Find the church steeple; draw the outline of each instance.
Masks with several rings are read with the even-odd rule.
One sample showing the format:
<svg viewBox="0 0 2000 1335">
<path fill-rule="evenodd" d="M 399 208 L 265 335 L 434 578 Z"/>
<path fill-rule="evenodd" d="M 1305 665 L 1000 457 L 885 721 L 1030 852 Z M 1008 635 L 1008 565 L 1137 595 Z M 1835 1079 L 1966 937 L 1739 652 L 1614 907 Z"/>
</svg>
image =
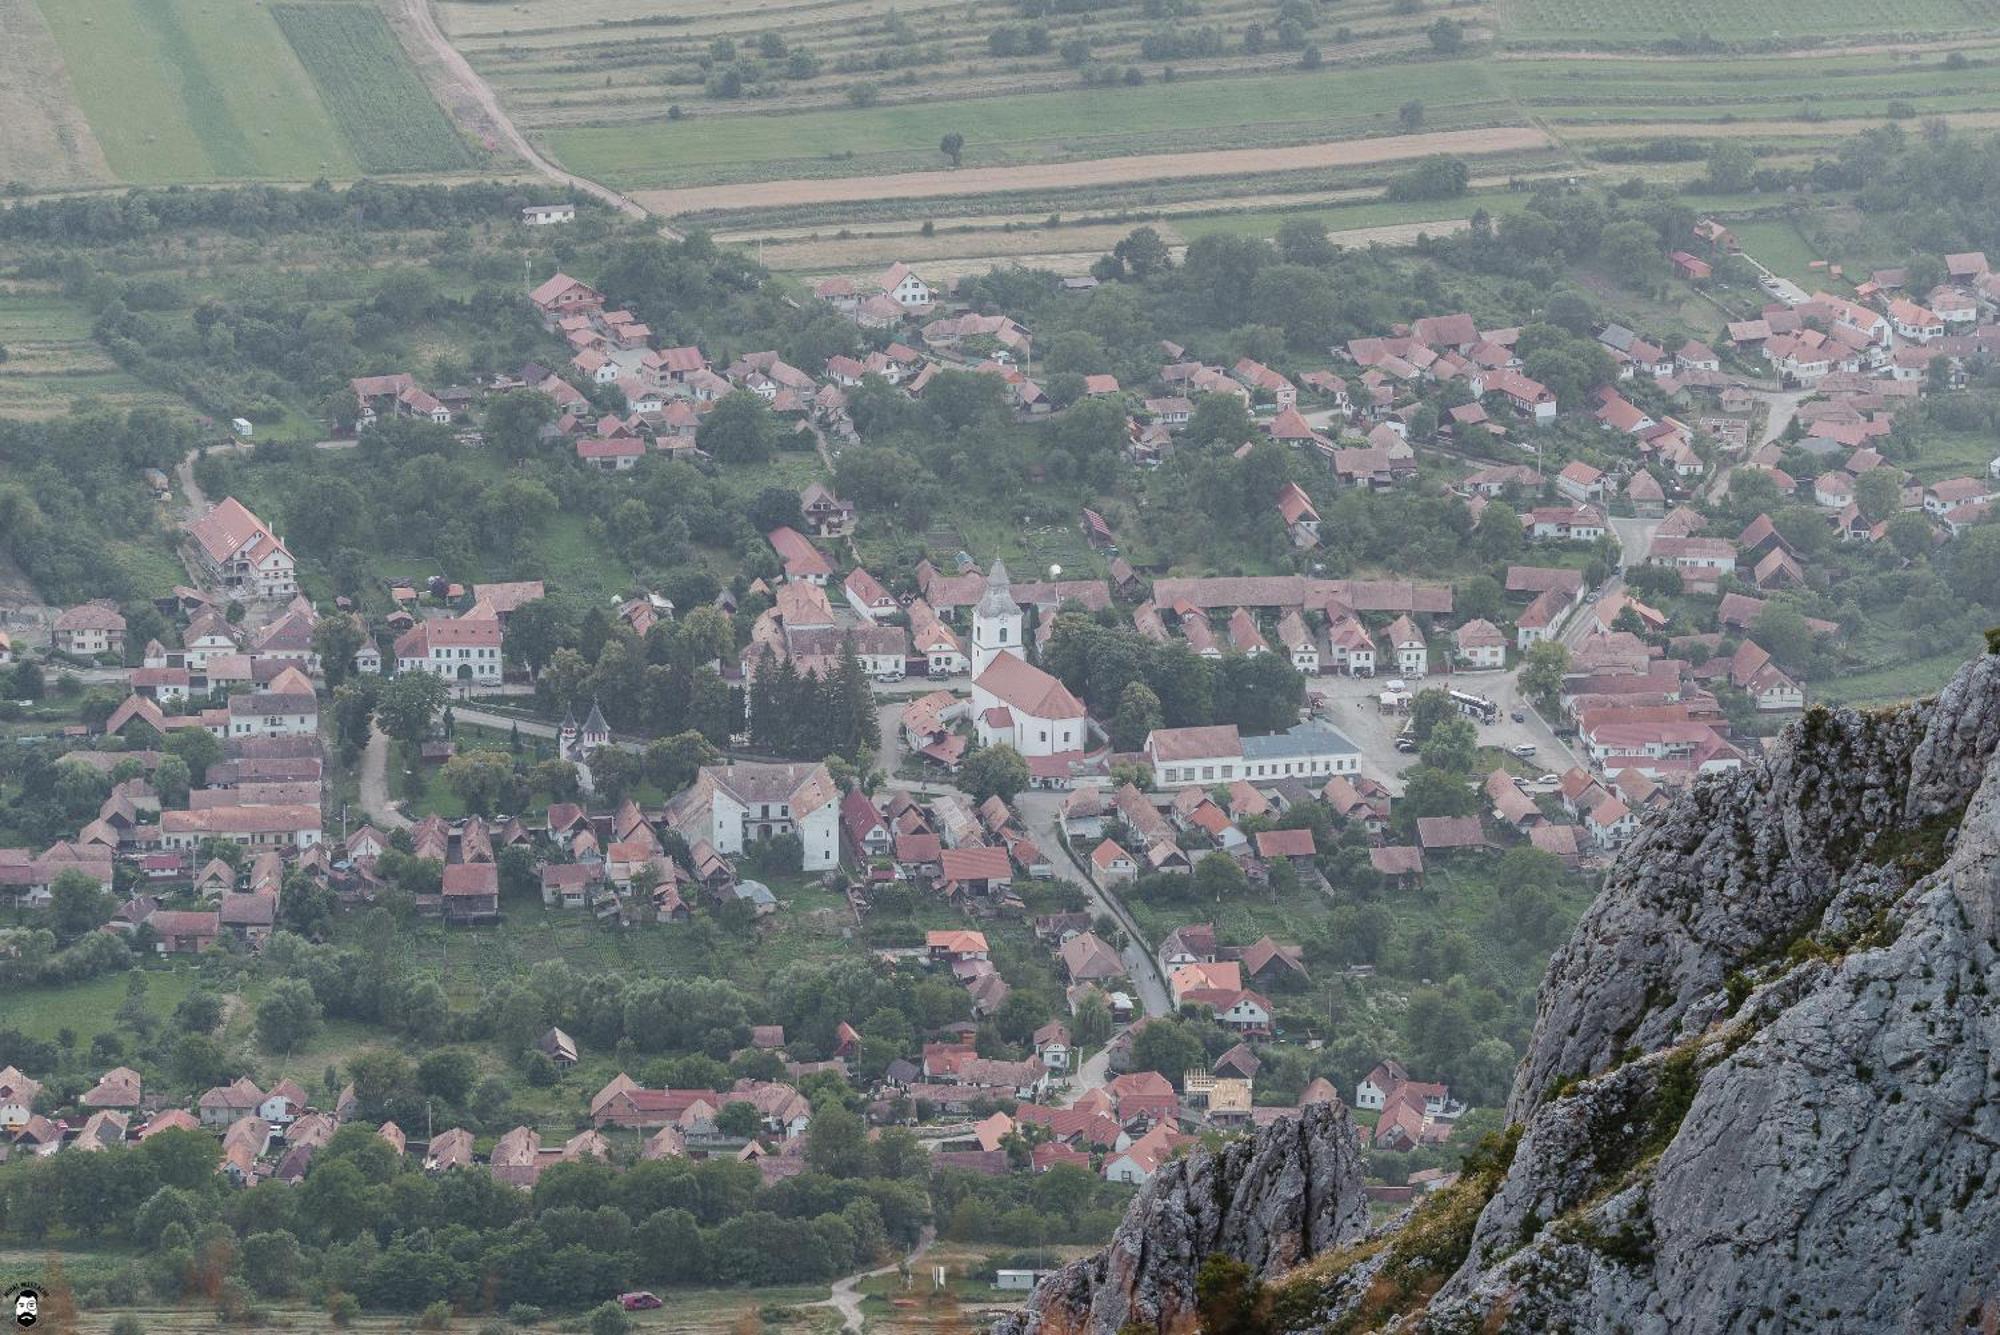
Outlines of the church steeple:
<svg viewBox="0 0 2000 1335">
<path fill-rule="evenodd" d="M 972 669 L 975 677 L 1003 652 L 1010 651 L 1020 655 L 1024 620 L 1022 610 L 1012 597 L 1010 577 L 1002 560 L 995 559 L 987 577 L 985 592 L 974 608 L 972 629 L 973 659 Z"/>
</svg>

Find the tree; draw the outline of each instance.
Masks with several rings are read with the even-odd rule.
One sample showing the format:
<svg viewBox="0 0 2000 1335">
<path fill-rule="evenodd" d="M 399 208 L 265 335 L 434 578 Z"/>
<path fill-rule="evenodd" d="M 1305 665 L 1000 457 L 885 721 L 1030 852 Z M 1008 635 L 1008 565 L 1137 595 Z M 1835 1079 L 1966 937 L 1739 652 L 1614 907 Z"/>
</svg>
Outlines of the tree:
<svg viewBox="0 0 2000 1335">
<path fill-rule="evenodd" d="M 1146 1025 L 1131 1045 L 1132 1069 L 1158 1072 L 1178 1087 L 1188 1070 L 1207 1067 L 1206 1050 L 1193 1026 L 1183 1020 L 1164 1021 L 1156 1019 Z"/>
<path fill-rule="evenodd" d="M 429 1053 L 418 1062 L 417 1083 L 422 1091 L 454 1106 L 463 1104 L 478 1075 L 478 1064 L 472 1054 L 462 1049 L 446 1048 Z"/>
<path fill-rule="evenodd" d="M 504 641 L 505 652 L 527 666 L 531 674 L 539 674 L 559 648 L 575 639 L 577 628 L 574 619 L 562 604 L 543 598 L 522 604 L 509 616 Z"/>
<path fill-rule="evenodd" d="M 181 728 L 173 730 L 162 745 L 162 749 L 183 759 L 189 767 L 192 783 L 205 784 L 208 767 L 222 759 L 222 743 L 204 728 Z"/>
<path fill-rule="evenodd" d="M 1148 733 L 1163 726 L 1163 715 L 1159 698 L 1143 681 L 1134 680 L 1126 686 L 1120 696 L 1110 730 L 1114 749 L 1134 753 L 1142 748 Z"/>
<path fill-rule="evenodd" d="M 1599 241 L 1599 255 L 1605 267 L 1628 287 L 1642 287 L 1650 279 L 1657 276 L 1662 267 L 1662 256 L 1658 234 L 1651 225 L 1635 218 L 1607 224 L 1602 230 Z"/>
<path fill-rule="evenodd" d="M 557 419 L 560 410 L 552 397 L 535 390 L 521 389 L 504 394 L 490 402 L 483 420 L 483 433 L 486 440 L 511 459 L 528 459 L 540 453 L 542 446 L 541 431 Z"/>
<path fill-rule="evenodd" d="M 1755 156 L 1749 146 L 1740 141 L 1728 139 L 1718 139 L 1711 144 L 1707 156 L 1707 165 L 1710 188 L 1717 193 L 1731 194 L 1743 192 L 1750 187 L 1756 168 Z"/>
<path fill-rule="evenodd" d="M 1456 54 L 1463 47 L 1464 39 L 1463 25 L 1448 17 L 1439 17 L 1427 30 L 1427 35 L 1434 51 L 1444 55 Z"/>
<path fill-rule="evenodd" d="M 515 787 L 513 765 L 506 753 L 486 750 L 470 750 L 453 756 L 441 769 L 440 774 L 449 789 L 461 799 L 468 811 L 485 816 L 513 804 L 507 800 Z"/>
<path fill-rule="evenodd" d="M 978 749 L 963 761 L 959 776 L 960 785 L 979 803 L 994 795 L 1008 802 L 1029 785 L 1031 778 L 1026 762 L 1015 748 L 1003 743 Z"/>
<path fill-rule="evenodd" d="M 259 1295 L 267 1297 L 283 1297 L 297 1291 L 301 1257 L 297 1238 L 289 1231 L 277 1230 L 251 1234 L 243 1240 L 239 1252 L 239 1262 L 245 1282 Z"/>
<path fill-rule="evenodd" d="M 322 1023 L 323 1009 L 311 985 L 300 978 L 281 978 L 274 983 L 256 1009 L 256 1027 L 260 1044 L 274 1051 L 289 1052 L 318 1032 Z"/>
<path fill-rule="evenodd" d="M 1777 602 L 1770 602 L 1758 613 L 1753 630 L 1754 640 L 1783 666 L 1795 670 L 1802 669 L 1812 656 L 1813 634 L 1804 616 L 1793 607 Z"/>
<path fill-rule="evenodd" d="M 1411 701 L 1409 730 L 1412 737 L 1420 744 L 1427 741 L 1436 727 L 1457 714 L 1457 708 L 1444 688 L 1433 687 L 1418 691 Z"/>
<path fill-rule="evenodd" d="M 696 441 L 698 447 L 721 463 L 753 463 L 767 461 L 776 451 L 781 429 L 767 402 L 755 393 L 739 390 L 722 397 L 697 428 Z"/>
<path fill-rule="evenodd" d="M 724 1104 L 716 1119 L 717 1129 L 724 1135 L 748 1139 L 755 1136 L 761 1125 L 761 1120 L 755 1105 L 747 1100 L 737 1100 Z"/>
<path fill-rule="evenodd" d="M 1149 226 L 1142 226 L 1134 230 L 1114 246 L 1112 254 L 1132 277 L 1141 281 L 1172 268 L 1172 254 L 1157 230 Z"/>
<path fill-rule="evenodd" d="M 1113 1020 L 1108 1001 L 1101 991 L 1092 988 L 1077 1005 L 1071 1024 L 1074 1039 L 1079 1045 L 1092 1047 L 1109 1039 Z"/>
<path fill-rule="evenodd" d="M 2000 608 L 2000 524 L 1984 523 L 1959 536 L 1952 545 L 1947 579 L 1954 591 L 1964 598 L 1992 608 Z"/>
<path fill-rule="evenodd" d="M 96 879 L 80 871 L 66 870 L 57 875 L 51 886 L 51 916 L 57 939 L 62 942 L 69 942 L 97 929 L 109 919 L 113 906 L 111 897 L 105 893 Z"/>
<path fill-rule="evenodd" d="M 1929 520 L 1917 512 L 1897 512 L 1887 521 L 1886 535 L 1891 545 L 1901 557 L 1910 561 L 1932 549 L 1935 541 L 1935 532 Z"/>
<path fill-rule="evenodd" d="M 1226 394 L 1203 394 L 1197 400 L 1184 437 L 1192 444 L 1200 446 L 1219 446 L 1232 449 L 1255 438 L 1257 427 L 1248 407 L 1239 396 Z"/>
<path fill-rule="evenodd" d="M 946 133 L 941 139 L 939 144 L 940 152 L 949 157 L 954 168 L 961 166 L 965 141 L 963 134 L 955 131 Z"/>
<path fill-rule="evenodd" d="M 365 630 L 359 619 L 352 615 L 334 615 L 323 618 L 314 626 L 312 640 L 314 650 L 319 656 L 329 688 L 337 688 L 353 670 L 353 661 L 365 637 Z"/>
<path fill-rule="evenodd" d="M 807 1134 L 806 1157 L 808 1164 L 816 1170 L 836 1178 L 860 1177 L 868 1175 L 872 1159 L 864 1125 L 859 1117 L 836 1099 L 827 1099 L 815 1108 Z"/>
<path fill-rule="evenodd" d="M 588 761 L 595 789 L 609 802 L 616 804 L 641 781 L 641 762 L 637 755 L 619 746 L 612 745 L 595 749 Z"/>
<path fill-rule="evenodd" d="M 1398 110 L 1398 123 L 1405 132 L 1413 132 L 1423 125 L 1425 114 L 1425 107 L 1423 101 L 1416 99 L 1411 99 L 1401 104 Z"/>
<path fill-rule="evenodd" d="M 408 746 L 417 746 L 428 736 L 449 695 L 448 686 L 442 678 L 429 672 L 419 670 L 397 674 L 381 692 L 376 711 L 383 730 Z"/>
<path fill-rule="evenodd" d="M 1478 743 L 1476 728 L 1470 720 L 1462 717 L 1452 717 L 1439 722 L 1421 746 L 1420 757 L 1424 765 L 1443 771 L 1456 774 L 1469 773 L 1476 758 Z"/>
<path fill-rule="evenodd" d="M 1552 712 L 1558 705 L 1564 676 L 1568 671 L 1570 656 L 1567 646 L 1556 640 L 1541 640 L 1530 646 L 1525 655 L 1518 679 L 1521 688 L 1546 712 Z"/>
</svg>

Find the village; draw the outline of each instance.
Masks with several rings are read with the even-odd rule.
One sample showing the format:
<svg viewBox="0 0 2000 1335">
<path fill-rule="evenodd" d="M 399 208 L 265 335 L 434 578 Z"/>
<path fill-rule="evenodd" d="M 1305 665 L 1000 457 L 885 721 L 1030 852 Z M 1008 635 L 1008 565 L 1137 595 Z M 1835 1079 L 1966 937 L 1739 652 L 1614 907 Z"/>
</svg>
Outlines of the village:
<svg viewBox="0 0 2000 1335">
<path fill-rule="evenodd" d="M 736 726 L 675 789 L 643 803 L 598 775 L 648 739 L 615 733 L 596 699 L 544 715 L 509 622 L 557 592 L 542 581 L 392 580 L 372 599 L 310 597 L 287 541 L 233 496 L 185 522 L 186 583 L 154 605 L 166 633 L 134 645 L 117 604 L 88 600 L 0 641 L 0 661 L 115 696 L 107 712 L 69 727 L 55 769 L 89 770 L 110 788 L 94 817 L 48 845 L 0 849 L 0 896 L 23 922 L 86 898 L 137 955 L 170 962 L 255 954 L 288 926 L 287 898 L 311 893 L 353 913 L 410 888 L 417 918 L 448 931 L 492 932 L 522 917 L 576 917 L 613 932 L 675 932 L 710 914 L 766 932 L 792 912 L 772 870 L 837 894 L 845 932 L 865 932 L 878 899 L 911 894 L 958 923 L 852 952 L 893 977 L 942 979 L 963 992 L 966 1018 L 914 1037 L 865 1077 L 850 1064 L 872 1035 L 858 1013 L 794 1061 L 781 1026 L 751 1025 L 742 1048 L 766 1074 L 711 1088 L 645 1087 L 623 1071 L 573 1106 L 574 1136 L 522 1124 L 496 1138 L 382 1122 L 375 1134 L 431 1171 L 474 1165 L 526 1189 L 549 1164 L 609 1158 L 627 1132 L 637 1159 L 736 1157 L 773 1183 L 806 1170 L 815 1080 L 832 1078 L 877 1126 L 911 1127 L 936 1164 L 992 1176 L 1080 1168 L 1112 1183 L 1143 1184 L 1201 1133 L 1255 1127 L 1310 1103 L 1344 1102 L 1375 1150 L 1405 1155 L 1445 1145 L 1472 1105 L 1387 1050 L 1346 1090 L 1319 1076 L 1278 1098 L 1258 1083 L 1272 1062 L 1315 1059 L 1296 998 L 1331 975 L 1365 996 L 1374 966 L 1333 961 L 1280 931 L 1230 938 L 1207 919 L 1232 896 L 1373 894 L 1416 902 L 1430 877 L 1531 852 L 1568 877 L 1593 877 L 1653 812 L 1706 774 L 1742 766 L 1810 697 L 1787 634 L 1833 644 L 1844 628 L 1783 603 L 1815 584 L 1826 542 L 1803 542 L 1764 511 L 1721 525 L 1732 494 L 1810 501 L 1831 544 L 1950 543 L 1990 517 L 2000 470 L 1919 482 L 1875 448 L 1898 418 L 2000 349 L 2000 279 L 1980 255 L 1950 255 L 1946 282 L 1913 294 L 1895 270 L 1872 275 L 1856 301 L 1771 283 L 1772 302 L 1717 349 L 1691 340 L 1672 351 L 1617 323 L 1581 335 L 1611 372 L 1583 401 L 1565 401 L 1526 373 L 1521 332 L 1446 313 L 1348 342 L 1293 378 L 1249 357 L 1210 366 L 1163 342 L 1152 384 L 1093 374 L 1061 405 L 1033 375 L 1033 332 L 1005 315 L 962 308 L 908 267 L 817 284 L 813 296 L 867 332 L 877 350 L 804 371 L 765 351 L 716 365 L 696 346 L 658 348 L 649 327 L 586 282 L 558 273 L 529 294 L 544 329 L 571 350 L 565 370 L 533 363 L 435 394 L 401 370 L 351 380 L 355 432 L 401 418 L 477 436 L 479 402 L 528 390 L 554 403 L 540 443 L 602 473 L 630 474 L 655 457 L 714 467 L 702 426 L 749 394 L 829 466 L 859 438 L 849 394 L 878 383 L 918 402 L 942 374 L 993 376 L 1024 423 L 1106 399 L 1125 413 L 1125 463 L 1155 469 L 1226 399 L 1252 424 L 1237 459 L 1273 442 L 1309 469 L 1267 499 L 1297 558 L 1295 573 L 1183 574 L 1134 566 L 1115 526 L 1094 507 L 1074 519 L 1097 569 L 1017 571 L 974 553 L 871 571 L 852 543 L 867 514 L 823 479 L 797 492 L 797 520 L 764 533 L 779 575 L 722 591 L 715 610 L 749 618 L 740 646 L 702 663 L 739 701 Z M 357 1105 L 351 1088 L 239 1076 L 180 1104 L 121 1064 L 72 1099 L 51 1100 L 34 1071 L 0 1069 L 0 1124 L 13 1156 L 89 1152 L 173 1129 L 219 1134 L 230 1180 L 296 1182 Z M 451 817 L 391 800 L 385 707 L 360 750 L 357 809 L 330 801 L 335 683 L 431 678 L 399 755 L 432 767 L 534 738 L 574 785 L 562 800 Z M 1232 671 L 1263 658 L 1299 695 L 1263 727 L 1141 719 L 1055 670 L 1084 626 Z M 1333 497 L 1434 487 L 1499 554 L 1497 585 L 1315 572 Z M 757 711 L 786 708 L 775 681 L 847 681 L 866 681 L 874 770 L 769 756 Z M 983 1027 L 1046 975 L 1063 1003 L 1000 1057 Z M 640 641 L 703 610 L 636 588 L 612 607 L 615 631 Z M 1707 220 L 1671 262 L 1692 283 L 1736 243 Z M 1451 1181 L 1429 1165 L 1370 1188 L 1384 1205 Z M 1588 421 L 1590 447 L 1545 460 L 1545 426 Z M 534 1046 L 559 1071 L 593 1055 L 553 1027 Z M 1202 1036 L 1189 1050 L 1146 1035 L 1186 1027 Z M 1004 931 L 1033 942 L 1038 957 L 992 948 Z"/>
</svg>

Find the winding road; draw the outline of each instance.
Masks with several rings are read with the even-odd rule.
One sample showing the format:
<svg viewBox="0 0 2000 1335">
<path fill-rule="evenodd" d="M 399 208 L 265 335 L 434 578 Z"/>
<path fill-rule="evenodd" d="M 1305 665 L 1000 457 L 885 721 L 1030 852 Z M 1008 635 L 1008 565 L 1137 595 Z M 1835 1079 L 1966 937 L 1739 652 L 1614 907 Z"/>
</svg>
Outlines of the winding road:
<svg viewBox="0 0 2000 1335">
<path fill-rule="evenodd" d="M 449 82 L 454 108 L 462 117 L 475 119 L 489 128 L 493 135 L 537 172 L 555 182 L 593 196 L 635 219 L 648 219 L 650 212 L 625 194 L 563 170 L 540 154 L 512 122 L 492 89 L 455 48 L 438 27 L 427 0 L 400 0 L 397 10 L 410 31 L 431 55 L 441 75 Z"/>
<path fill-rule="evenodd" d="M 864 1328 L 864 1319 L 861 1307 L 863 1297 L 859 1291 L 859 1285 L 871 1277 L 897 1273 L 906 1265 L 914 1272 L 916 1265 L 935 1240 L 935 1228 L 926 1226 L 916 1247 L 904 1258 L 896 1263 L 849 1275 L 834 1283 L 829 1298 L 804 1306 L 813 1307 L 831 1307 L 842 1315 L 844 1329 L 852 1335 L 860 1335 Z"/>
</svg>

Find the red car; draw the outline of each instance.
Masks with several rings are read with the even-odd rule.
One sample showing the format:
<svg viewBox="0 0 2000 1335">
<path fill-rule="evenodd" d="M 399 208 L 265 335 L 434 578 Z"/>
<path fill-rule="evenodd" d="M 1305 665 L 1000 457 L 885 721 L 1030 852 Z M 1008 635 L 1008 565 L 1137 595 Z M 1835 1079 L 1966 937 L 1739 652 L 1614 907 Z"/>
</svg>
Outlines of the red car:
<svg viewBox="0 0 2000 1335">
<path fill-rule="evenodd" d="M 620 1294 L 618 1301 L 624 1310 L 630 1311 L 658 1309 L 663 1306 L 662 1299 L 647 1290 Z"/>
</svg>

